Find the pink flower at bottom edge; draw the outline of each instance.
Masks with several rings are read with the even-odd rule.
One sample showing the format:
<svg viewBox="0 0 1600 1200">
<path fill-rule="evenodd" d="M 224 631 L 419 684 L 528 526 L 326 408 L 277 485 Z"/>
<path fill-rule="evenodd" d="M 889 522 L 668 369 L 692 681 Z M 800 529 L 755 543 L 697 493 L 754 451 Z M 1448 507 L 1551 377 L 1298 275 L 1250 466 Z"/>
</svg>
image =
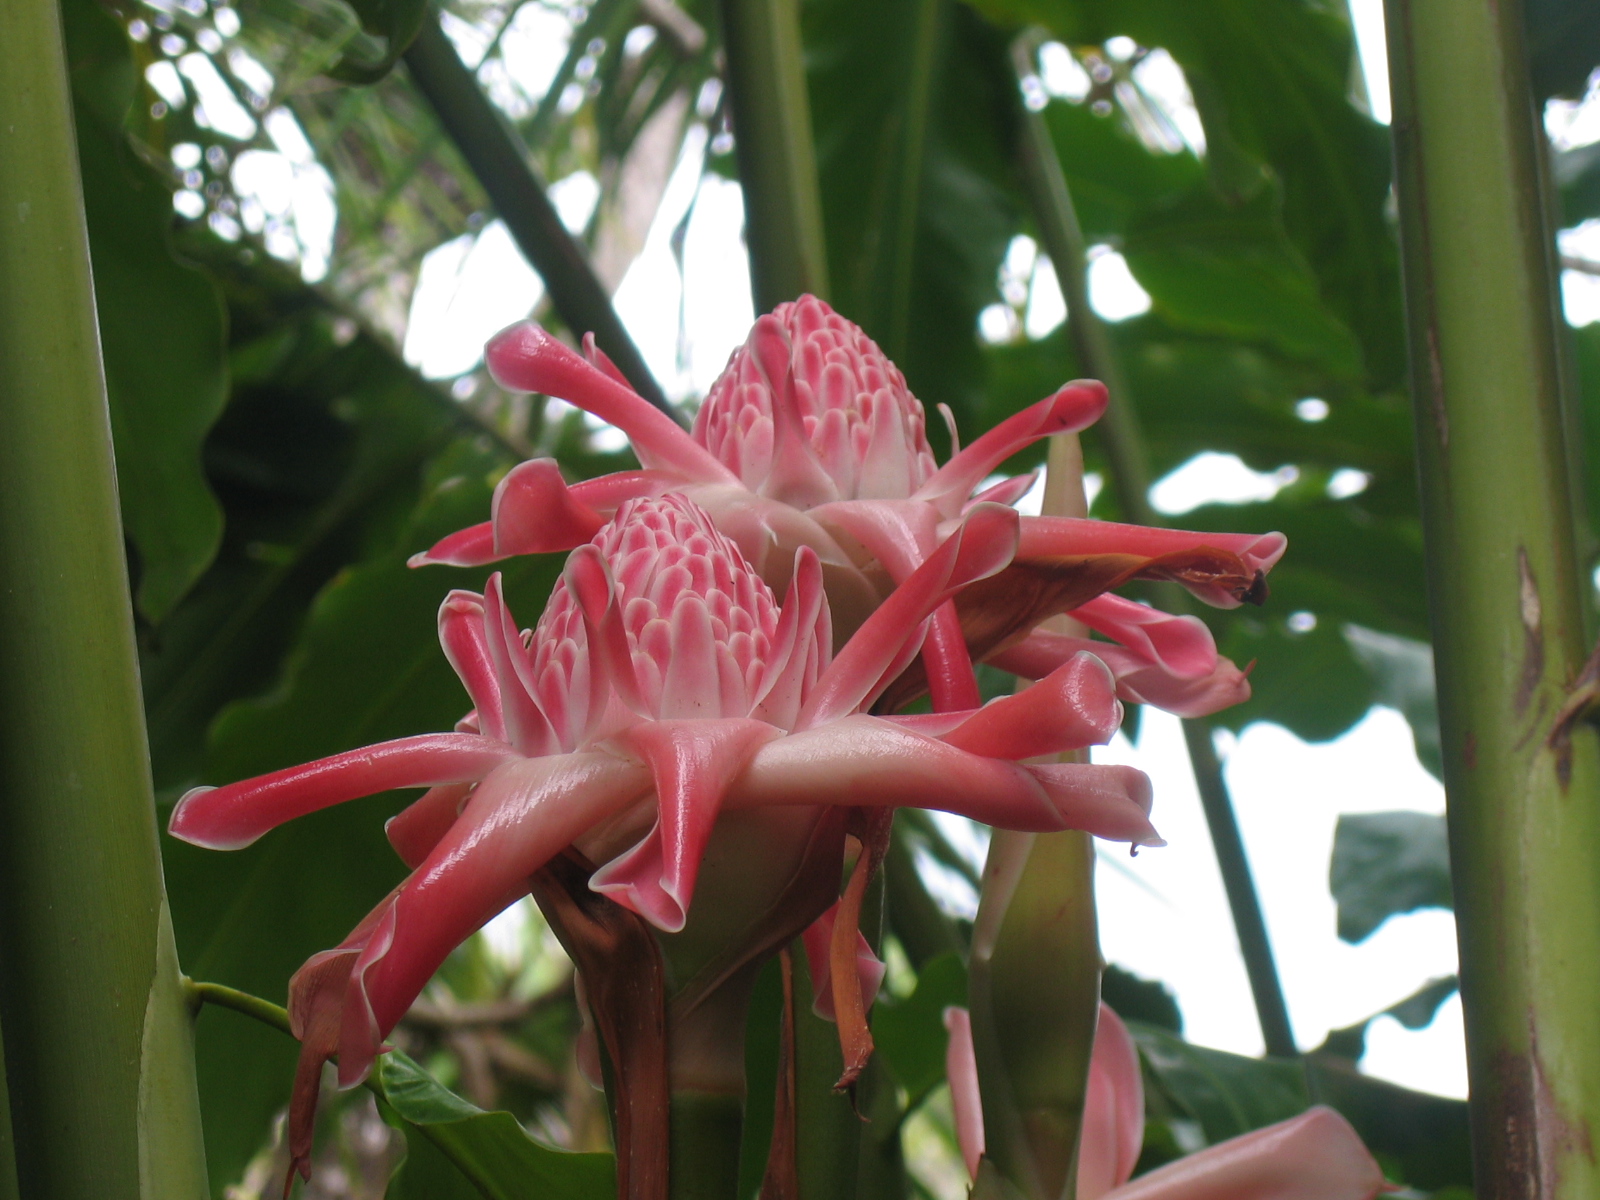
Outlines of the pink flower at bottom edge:
<svg viewBox="0 0 1600 1200">
<path fill-rule="evenodd" d="M 1123 1023 L 1103 1003 L 1091 1063 L 1079 1154 L 1076 1200 L 1369 1200 L 1392 1188 L 1353 1128 L 1334 1110 L 1318 1105 L 1293 1118 L 1205 1148 L 1131 1180 L 1143 1139 L 1143 1090 L 1137 1049 Z M 946 1062 L 958 1141 L 970 1174 L 975 1177 L 985 1149 L 981 1100 L 970 1019 L 966 1009 L 951 1007 L 943 1017 L 950 1033 Z"/>
</svg>

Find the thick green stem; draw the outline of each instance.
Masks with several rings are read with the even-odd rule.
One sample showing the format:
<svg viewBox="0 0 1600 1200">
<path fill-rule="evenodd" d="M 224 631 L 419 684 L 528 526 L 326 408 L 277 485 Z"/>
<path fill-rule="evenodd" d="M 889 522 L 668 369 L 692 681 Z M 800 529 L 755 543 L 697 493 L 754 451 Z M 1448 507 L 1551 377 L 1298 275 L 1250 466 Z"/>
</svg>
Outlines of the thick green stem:
<svg viewBox="0 0 1600 1200">
<path fill-rule="evenodd" d="M 556 310 L 574 334 L 593 332 L 597 342 L 642 396 L 680 421 L 682 417 L 667 401 L 613 308 L 580 243 L 566 229 L 518 138 L 481 90 L 473 72 L 464 65 L 436 20 L 429 18 L 404 56 L 412 80 L 424 95 L 525 256 L 541 276 Z"/>
<path fill-rule="evenodd" d="M 1072 1177 L 1098 1009 L 1100 962 L 1093 889 L 1093 845 L 1089 835 L 1075 832 L 1033 835 L 996 830 L 991 843 L 969 964 L 969 999 L 982 1100 L 987 1160 L 1026 1200 L 1058 1200 Z"/>
<path fill-rule="evenodd" d="M 1594 1034 L 1594 998 L 1600 991 L 1600 746 L 1590 726 L 1564 731 L 1555 718 L 1585 659 L 1559 396 L 1558 321 L 1549 280 L 1552 250 L 1537 182 L 1538 117 L 1528 85 L 1521 5 L 1513 0 L 1387 0 L 1386 9 L 1394 107 L 1394 139 L 1414 402 L 1471 1087 L 1477 1191 L 1491 1197 L 1572 1198 L 1600 1195 L 1600 1169 L 1593 1147 L 1600 1130 L 1600 1040 Z"/>
<path fill-rule="evenodd" d="M 825 241 L 803 58 L 797 0 L 724 0 L 720 3 L 736 150 L 744 196 L 755 306 L 760 313 L 807 292 L 826 299 L 829 291 Z"/>
<path fill-rule="evenodd" d="M 1105 327 L 1094 312 L 1088 295 L 1086 247 L 1069 189 L 1043 114 L 1025 110 L 1022 150 L 1023 174 L 1040 235 L 1057 273 L 1068 306 L 1068 330 L 1080 367 L 1106 384 L 1113 401 L 1095 428 L 1110 467 L 1110 485 L 1125 519 L 1152 527 L 1163 523 L 1148 500 L 1152 480 L 1133 397 Z M 1203 718 L 1183 721 L 1186 745 L 1232 914 L 1267 1053 L 1293 1057 L 1297 1049 L 1263 914 L 1222 768 L 1215 751 L 1211 723 Z M 1025 34 L 1014 47 L 1018 74 L 1033 73 L 1034 38 Z M 1181 613 L 1189 607 L 1188 597 L 1174 588 L 1163 599 L 1164 606 Z"/>
<path fill-rule="evenodd" d="M 682 1090 L 673 1092 L 671 1103 L 671 1195 L 674 1200 L 733 1200 L 738 1195 L 739 1175 L 739 1153 L 742 1136 L 743 1106 L 741 1097 L 714 1093 L 700 1093 Z"/>
<path fill-rule="evenodd" d="M 13 2 L 0 7 L 0 42 L 7 56 L 0 88 L 0 854 L 0 1009 L 18 1181 L 24 1194 L 62 1200 L 141 1196 L 151 1200 L 205 1196 L 207 1187 L 193 1068 L 190 1020 L 182 998 L 164 895 L 88 250 L 58 10 L 52 2 Z"/>
</svg>

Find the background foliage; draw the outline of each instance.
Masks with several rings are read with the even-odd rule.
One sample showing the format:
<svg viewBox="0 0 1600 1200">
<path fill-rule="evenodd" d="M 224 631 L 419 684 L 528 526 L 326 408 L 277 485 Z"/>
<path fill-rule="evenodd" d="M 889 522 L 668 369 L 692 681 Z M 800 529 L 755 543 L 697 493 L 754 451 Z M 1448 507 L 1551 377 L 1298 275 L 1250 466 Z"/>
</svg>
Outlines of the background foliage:
<svg viewBox="0 0 1600 1200">
<path fill-rule="evenodd" d="M 385 737 L 447 726 L 465 705 L 435 643 L 434 612 L 444 587 L 480 585 L 481 573 L 407 571 L 405 557 L 484 513 L 498 475 L 529 452 L 554 453 L 573 477 L 626 466 L 578 416 L 500 394 L 476 368 L 453 382 L 423 379 L 399 354 L 421 254 L 489 220 L 485 194 L 397 59 L 421 21 L 441 19 L 538 172 L 551 181 L 589 174 L 600 198 L 576 234 L 613 290 L 638 250 L 686 138 L 709 136 L 706 172 L 733 173 L 713 6 L 664 0 L 453 0 L 437 15 L 418 0 L 146 0 L 109 13 L 91 0 L 65 0 L 90 229 L 157 785 L 163 798 Z M 882 342 L 927 404 L 946 403 L 967 438 L 1080 372 L 1063 327 L 1035 339 L 1022 331 L 1046 267 L 1016 258 L 1017 239 L 1036 235 L 1015 162 L 1023 109 L 1008 49 L 1019 26 L 1042 25 L 1078 64 L 1082 94 L 1042 105 L 1089 243 L 1117 248 L 1152 304 L 1112 330 L 1157 477 L 1208 451 L 1293 478 L 1271 501 L 1185 513 L 1190 528 L 1283 529 L 1293 544 L 1266 614 L 1216 618 L 1224 652 L 1258 665 L 1255 697 L 1225 722 L 1277 721 L 1310 740 L 1336 736 L 1378 703 L 1401 709 L 1433 769 L 1438 769 L 1385 131 L 1352 99 L 1353 45 L 1343 5 L 1319 0 L 982 0 L 809 0 L 801 8 L 834 301 Z M 474 942 L 457 955 L 400 1036 L 423 1064 L 505 1119 L 469 1111 L 411 1065 L 387 1068 L 381 1118 L 404 1130 L 404 1159 L 356 1153 L 379 1117 L 344 1114 L 317 1194 L 388 1187 L 390 1196 L 525 1195 L 516 1123 L 574 1150 L 605 1146 L 604 1116 L 574 1069 L 571 977 L 534 924 L 513 953 Z M 232 857 L 163 843 L 176 932 L 187 972 L 279 1001 L 298 962 L 339 938 L 401 874 L 379 831 L 400 798 L 382 797 L 302 820 Z M 1464 1108 L 1360 1078 L 1349 1038 L 1304 1064 L 1264 1063 L 1187 1046 L 1160 987 L 1112 975 L 1106 994 L 1135 1019 L 1152 1089 L 1145 1166 L 1324 1101 L 1343 1108 L 1400 1180 L 1428 1189 L 1466 1184 Z M 912 1154 L 949 1138 L 939 1011 L 964 993 L 964 929 L 934 906 L 909 865 L 915 852 L 967 869 L 930 824 L 906 820 L 888 879 L 892 991 L 875 1014 L 890 1122 Z M 198 1027 L 202 1096 L 214 1188 L 266 1178 L 294 1043 L 233 1014 L 208 1009 Z M 1449 901 L 1439 828 L 1371 818 L 1342 825 L 1332 871 L 1343 936 L 1359 940 L 1391 913 Z M 1541 86 L 1572 94 L 1600 56 L 1592 7 L 1551 0 L 1530 6 Z M 1574 420 L 1586 458 L 1600 453 L 1600 324 L 1573 333 Z M 545 89 L 525 89 L 505 32 L 539 21 L 570 29 L 569 51 Z M 1600 215 L 1600 156 L 1592 146 L 1554 157 L 1564 227 Z M 1204 137 L 1191 141 L 1140 83 L 1140 67 L 1157 48 L 1183 69 Z M 324 247 L 312 208 L 270 207 L 244 167 L 269 161 L 326 196 L 337 226 Z M 530 623 L 554 577 L 554 561 L 523 561 L 508 572 L 511 605 Z M 603 1195 L 605 1172 L 586 1159 L 552 1160 L 549 1195 Z M 891 1169 L 884 1194 L 926 1193 L 932 1182 Z M 478 1168 L 446 1155 L 422 1127 L 447 1128 Z M 1584 498 L 1600 516 L 1600 481 L 1590 472 Z M 1108 488 L 1094 514 L 1119 516 Z M 1089 469 L 1106 469 L 1091 432 Z"/>
</svg>

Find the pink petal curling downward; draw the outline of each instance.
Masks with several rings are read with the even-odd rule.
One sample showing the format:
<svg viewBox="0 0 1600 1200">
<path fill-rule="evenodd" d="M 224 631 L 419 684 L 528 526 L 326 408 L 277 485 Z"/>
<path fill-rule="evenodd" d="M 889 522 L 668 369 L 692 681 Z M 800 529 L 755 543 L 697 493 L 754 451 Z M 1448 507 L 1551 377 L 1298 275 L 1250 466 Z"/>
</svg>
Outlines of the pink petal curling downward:
<svg viewBox="0 0 1600 1200">
<path fill-rule="evenodd" d="M 1213 1145 L 1130 1181 L 1143 1143 L 1143 1091 L 1137 1050 L 1123 1023 L 1102 1003 L 1091 1063 L 1079 1154 L 1076 1200 L 1370 1200 L 1391 1188 L 1355 1130 L 1334 1110 L 1318 1105 L 1293 1118 Z M 970 1176 L 976 1179 L 985 1144 L 979 1080 L 969 1014 L 964 1008 L 946 1008 L 943 1021 L 950 1034 L 946 1059 L 957 1139 Z"/>
<path fill-rule="evenodd" d="M 988 663 L 1028 679 L 1043 679 L 1078 653 L 1096 654 L 1114 674 L 1118 696 L 1128 703 L 1146 703 L 1183 717 L 1206 716 L 1248 699 L 1251 693 L 1246 673 L 1218 653 L 1209 629 L 1197 617 L 1173 615 L 1111 595 L 1102 595 L 1068 615 L 1117 640 L 1106 642 L 1040 630 L 986 658 Z"/>
<path fill-rule="evenodd" d="M 813 993 L 813 1011 L 818 1016 L 831 1022 L 836 1018 L 832 984 L 831 941 L 841 901 L 837 901 L 805 930 L 802 937 Z M 887 970 L 885 963 L 878 958 L 867 939 L 857 930 L 855 965 L 863 1012 L 870 1011 L 877 997 Z"/>
</svg>

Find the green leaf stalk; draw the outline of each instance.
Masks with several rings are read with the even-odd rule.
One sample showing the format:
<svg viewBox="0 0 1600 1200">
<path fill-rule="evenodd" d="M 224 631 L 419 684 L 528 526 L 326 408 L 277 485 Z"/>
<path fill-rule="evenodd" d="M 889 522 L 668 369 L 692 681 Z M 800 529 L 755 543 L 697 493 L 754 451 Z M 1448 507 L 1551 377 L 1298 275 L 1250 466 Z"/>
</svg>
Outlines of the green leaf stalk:
<svg viewBox="0 0 1600 1200">
<path fill-rule="evenodd" d="M 1395 159 L 1415 418 L 1472 1098 L 1476 1184 L 1479 1195 L 1554 1198 L 1592 1196 L 1600 1187 L 1592 1145 L 1600 1120 L 1600 1042 L 1594 1035 L 1593 998 L 1600 986 L 1600 745 L 1592 728 L 1559 719 L 1584 664 L 1582 581 L 1575 558 L 1559 390 L 1558 317 L 1551 284 L 1552 242 L 1539 189 L 1539 115 L 1529 89 L 1521 4 L 1478 0 L 1387 0 L 1386 9 L 1394 114 Z"/>
</svg>

